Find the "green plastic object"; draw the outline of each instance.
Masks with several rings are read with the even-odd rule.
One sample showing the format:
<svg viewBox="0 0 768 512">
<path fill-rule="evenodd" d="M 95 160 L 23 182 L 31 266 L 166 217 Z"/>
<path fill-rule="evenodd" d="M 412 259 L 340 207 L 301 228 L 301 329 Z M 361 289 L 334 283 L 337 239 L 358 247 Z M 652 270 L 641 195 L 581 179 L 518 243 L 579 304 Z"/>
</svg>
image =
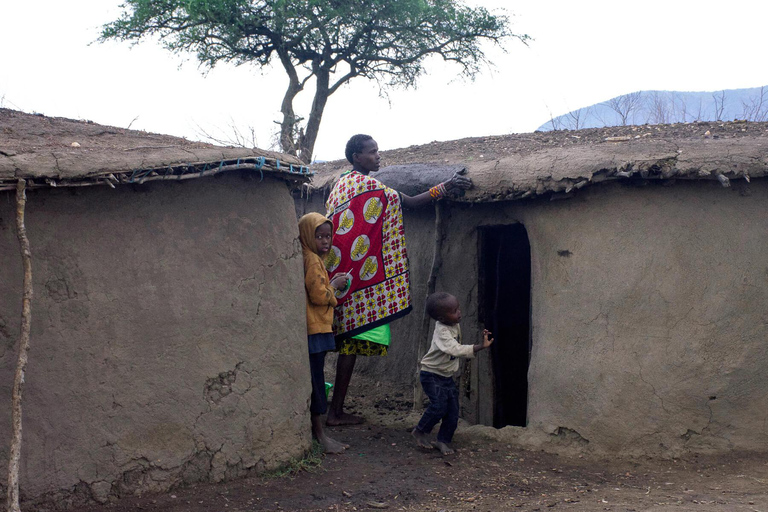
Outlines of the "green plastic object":
<svg viewBox="0 0 768 512">
<path fill-rule="evenodd" d="M 326 398 L 328 398 L 330 391 L 333 386 L 334 385 L 328 382 L 325 382 L 325 388 Z"/>
</svg>

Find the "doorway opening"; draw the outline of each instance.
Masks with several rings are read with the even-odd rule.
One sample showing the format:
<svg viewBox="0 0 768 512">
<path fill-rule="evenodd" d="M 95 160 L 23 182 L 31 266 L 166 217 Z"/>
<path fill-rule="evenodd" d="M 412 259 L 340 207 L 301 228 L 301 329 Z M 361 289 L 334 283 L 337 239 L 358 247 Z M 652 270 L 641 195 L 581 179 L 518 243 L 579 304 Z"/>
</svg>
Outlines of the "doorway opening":
<svg viewBox="0 0 768 512">
<path fill-rule="evenodd" d="M 530 245 L 526 229 L 522 224 L 479 227 L 479 319 L 493 334 L 495 341 L 489 350 L 493 375 L 493 427 L 500 428 L 508 425 L 527 426 L 528 371 L 531 349 L 531 264 Z"/>
</svg>

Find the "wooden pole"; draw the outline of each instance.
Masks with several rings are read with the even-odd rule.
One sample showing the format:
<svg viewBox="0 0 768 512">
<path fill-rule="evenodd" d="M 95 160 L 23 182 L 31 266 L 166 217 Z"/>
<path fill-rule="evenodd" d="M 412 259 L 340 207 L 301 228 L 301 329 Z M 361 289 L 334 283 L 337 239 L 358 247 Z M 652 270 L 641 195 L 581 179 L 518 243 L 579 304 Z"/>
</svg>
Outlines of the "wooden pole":
<svg viewBox="0 0 768 512">
<path fill-rule="evenodd" d="M 31 317 L 31 303 L 33 294 L 32 281 L 31 254 L 29 241 L 27 237 L 24 220 L 25 214 L 26 197 L 25 193 L 26 181 L 20 178 L 16 186 L 16 213 L 17 235 L 20 247 L 24 272 L 23 281 L 23 292 L 19 346 L 19 352 L 12 394 L 12 415 L 13 433 L 10 452 L 8 471 L 7 500 L 7 512 L 20 512 L 19 499 L 19 467 L 22 437 L 22 392 L 29 348 Z"/>
<path fill-rule="evenodd" d="M 441 201 L 435 202 L 435 240 L 432 265 L 427 283 L 427 288 L 425 298 L 426 305 L 426 298 L 435 291 L 437 274 L 442 265 L 442 244 L 443 238 Z M 430 320 L 425 308 L 423 312 L 422 323 L 418 346 L 416 378 L 413 387 L 413 394 L 414 398 L 413 411 L 420 411 L 423 407 L 424 394 L 418 377 L 419 373 L 419 363 L 429 348 L 431 343 L 428 339 Z"/>
</svg>

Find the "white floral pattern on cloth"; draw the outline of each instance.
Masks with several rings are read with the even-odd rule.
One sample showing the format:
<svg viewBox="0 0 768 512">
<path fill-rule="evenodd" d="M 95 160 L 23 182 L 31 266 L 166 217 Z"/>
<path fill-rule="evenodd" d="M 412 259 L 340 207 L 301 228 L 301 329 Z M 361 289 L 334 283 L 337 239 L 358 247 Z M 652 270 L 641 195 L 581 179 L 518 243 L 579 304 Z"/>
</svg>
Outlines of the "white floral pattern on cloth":
<svg viewBox="0 0 768 512">
<path fill-rule="evenodd" d="M 342 175 L 330 194 L 327 203 L 327 215 L 334 223 L 333 246 L 326 261 L 331 279 L 335 274 L 350 272 L 352 276 L 352 285 L 346 290 L 337 294 L 338 304 L 335 310 L 334 331 L 337 336 L 354 331 L 358 332 L 375 323 L 379 325 L 391 317 L 396 317 L 409 312 L 411 305 L 409 274 L 400 197 L 398 193 L 375 179 L 355 171 L 351 171 Z"/>
</svg>

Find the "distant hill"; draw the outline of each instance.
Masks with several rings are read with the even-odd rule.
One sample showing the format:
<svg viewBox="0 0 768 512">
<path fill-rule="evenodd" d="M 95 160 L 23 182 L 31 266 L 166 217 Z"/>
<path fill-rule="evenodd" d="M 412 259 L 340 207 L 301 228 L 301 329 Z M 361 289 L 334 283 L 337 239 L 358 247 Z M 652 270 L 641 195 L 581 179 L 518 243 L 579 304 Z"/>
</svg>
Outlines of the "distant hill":
<svg viewBox="0 0 768 512">
<path fill-rule="evenodd" d="M 677 123 L 682 122 L 747 120 L 752 121 L 768 121 L 768 86 L 705 92 L 656 91 L 640 91 L 616 97 L 606 101 L 576 110 L 554 118 L 541 125 L 537 130 L 544 131 L 567 129 L 596 128 L 610 126 Z"/>
</svg>

